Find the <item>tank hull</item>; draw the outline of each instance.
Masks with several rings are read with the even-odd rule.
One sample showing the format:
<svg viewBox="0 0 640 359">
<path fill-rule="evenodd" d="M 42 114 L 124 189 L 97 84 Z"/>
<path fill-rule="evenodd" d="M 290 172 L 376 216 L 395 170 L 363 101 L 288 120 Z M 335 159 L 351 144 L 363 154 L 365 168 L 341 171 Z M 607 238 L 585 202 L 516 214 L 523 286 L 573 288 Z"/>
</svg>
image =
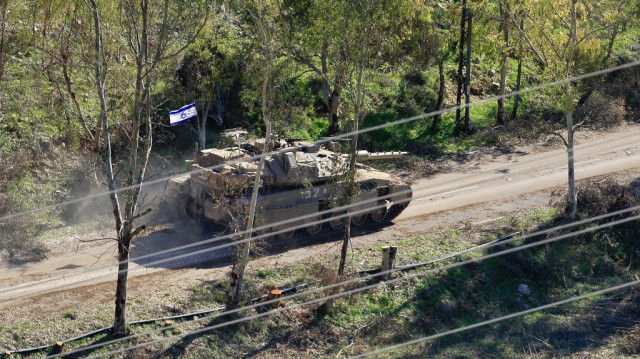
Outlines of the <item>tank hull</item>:
<svg viewBox="0 0 640 359">
<path fill-rule="evenodd" d="M 355 178 L 358 188 L 350 198 L 346 195 L 343 171 L 347 156 L 315 146 L 306 148 L 302 147 L 284 148 L 267 158 L 261 177 L 262 182 L 257 198 L 254 229 L 262 233 L 271 232 L 281 237 L 291 236 L 296 230 L 311 235 L 343 228 L 348 219 L 355 226 L 387 223 L 401 213 L 412 199 L 411 186 L 397 177 L 357 162 Z M 228 162 L 255 155 L 257 146 L 227 142 L 225 148 L 202 151 L 191 164 L 191 173 L 169 180 L 166 205 L 178 216 L 184 214 L 198 221 L 204 220 L 227 228 L 232 232 L 245 230 L 250 204 L 252 183 L 257 169 L 256 161 L 238 164 Z M 367 154 L 369 158 L 388 158 L 389 153 L 383 155 Z M 246 135 L 235 136 L 245 139 Z"/>
</svg>

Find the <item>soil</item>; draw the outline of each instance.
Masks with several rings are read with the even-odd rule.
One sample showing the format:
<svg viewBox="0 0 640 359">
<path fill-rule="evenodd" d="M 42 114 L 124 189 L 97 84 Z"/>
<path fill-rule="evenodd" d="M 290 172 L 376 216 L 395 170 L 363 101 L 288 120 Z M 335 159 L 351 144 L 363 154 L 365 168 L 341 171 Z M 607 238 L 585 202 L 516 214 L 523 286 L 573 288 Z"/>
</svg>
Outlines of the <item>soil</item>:
<svg viewBox="0 0 640 359">
<path fill-rule="evenodd" d="M 478 225 L 548 206 L 564 192 L 567 179 L 567 152 L 559 140 L 515 148 L 510 152 L 486 150 L 467 153 L 437 164 L 438 171 L 433 173 L 430 166 L 413 165 L 411 169 L 397 169 L 397 174 L 412 182 L 414 199 L 409 206 L 391 225 L 359 235 L 353 241 L 353 250 L 381 245 L 393 240 L 420 235 L 446 228 Z M 0 263 L 0 316 L 5 327 L 30 319 L 86 309 L 112 306 L 115 286 L 115 249 L 108 217 L 104 217 L 84 233 L 59 237 L 51 241 L 47 258 L 38 262 L 18 264 Z M 226 278 L 230 269 L 227 263 L 216 263 L 216 258 L 228 257 L 231 248 L 192 256 L 187 250 L 179 251 L 186 256 L 172 263 L 150 264 L 153 259 L 138 259 L 147 254 L 188 244 L 207 249 L 211 244 L 200 246 L 198 242 L 207 239 L 209 234 L 199 233 L 192 223 L 156 225 L 147 235 L 136 242 L 132 251 L 133 263 L 129 285 L 129 297 L 149 297 L 162 294 L 167 288 L 177 291 L 207 281 Z M 622 182 L 640 177 L 640 129 L 636 126 L 626 125 L 606 133 L 590 132 L 577 132 L 575 155 L 577 181 L 605 175 L 613 176 Z M 289 264 L 307 262 L 317 257 L 339 252 L 339 246 L 334 242 L 311 245 L 277 254 L 266 255 L 250 262 L 247 271 L 253 271 Z M 179 254 L 168 254 L 160 258 L 175 257 Z M 414 168 L 426 168 L 424 173 Z"/>
</svg>

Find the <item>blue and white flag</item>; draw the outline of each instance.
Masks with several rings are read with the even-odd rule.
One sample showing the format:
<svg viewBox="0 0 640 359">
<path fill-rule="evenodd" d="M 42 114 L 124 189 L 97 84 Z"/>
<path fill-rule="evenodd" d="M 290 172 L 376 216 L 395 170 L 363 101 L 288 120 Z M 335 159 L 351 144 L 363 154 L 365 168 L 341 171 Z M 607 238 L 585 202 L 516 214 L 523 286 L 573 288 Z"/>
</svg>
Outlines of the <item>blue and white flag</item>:
<svg viewBox="0 0 640 359">
<path fill-rule="evenodd" d="M 179 124 L 197 116 L 196 108 L 194 103 L 184 106 L 178 110 L 170 112 L 170 122 L 171 126 Z"/>
</svg>

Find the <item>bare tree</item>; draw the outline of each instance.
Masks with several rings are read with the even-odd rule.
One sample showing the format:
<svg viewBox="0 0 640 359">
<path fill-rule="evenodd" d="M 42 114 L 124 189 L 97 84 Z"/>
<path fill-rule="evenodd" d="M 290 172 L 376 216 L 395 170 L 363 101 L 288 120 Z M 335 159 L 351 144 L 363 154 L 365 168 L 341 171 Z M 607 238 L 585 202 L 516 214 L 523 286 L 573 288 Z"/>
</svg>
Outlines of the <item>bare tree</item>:
<svg viewBox="0 0 640 359">
<path fill-rule="evenodd" d="M 97 92 L 100 102 L 100 114 L 103 136 L 103 143 L 106 154 L 105 165 L 110 198 L 112 203 L 117 239 L 119 269 L 116 289 L 115 314 L 113 329 L 114 334 L 121 336 L 126 334 L 126 313 L 129 252 L 132 240 L 145 229 L 144 225 L 138 226 L 134 225 L 135 221 L 151 211 L 151 208 L 143 208 L 140 197 L 153 142 L 152 110 L 151 95 L 152 77 L 159 63 L 182 52 L 195 38 L 206 22 L 206 16 L 202 24 L 193 30 L 192 36 L 187 36 L 184 44 L 171 53 L 172 45 L 169 35 L 169 0 L 165 0 L 158 9 L 152 9 L 149 0 L 142 0 L 137 4 L 131 1 L 122 2 L 120 9 L 123 13 L 127 44 L 134 57 L 135 65 L 135 79 L 128 121 L 128 171 L 124 180 L 117 181 L 114 169 L 109 118 L 107 110 L 107 99 L 106 85 L 108 66 L 102 21 L 102 14 L 96 0 L 85 0 L 91 12 L 94 26 L 94 76 Z M 150 32 L 154 29 L 155 40 L 153 44 L 154 53 L 150 41 Z M 151 25 L 152 14 L 156 15 L 160 20 Z M 119 191 L 123 193 L 122 198 L 117 195 Z M 120 184 L 125 187 L 118 190 Z"/>
<path fill-rule="evenodd" d="M 242 298 L 244 279 L 244 272 L 249 260 L 251 241 L 256 212 L 257 198 L 261 182 L 261 177 L 266 155 L 271 149 L 271 114 L 270 110 L 273 100 L 273 93 L 271 81 L 271 75 L 274 51 L 271 36 L 265 28 L 262 9 L 260 6 L 256 12 L 250 14 L 255 24 L 258 34 L 262 41 L 263 62 L 262 71 L 263 78 L 262 87 L 262 99 L 261 103 L 262 111 L 262 117 L 265 127 L 265 144 L 263 148 L 255 174 L 246 229 L 246 236 L 242 243 L 238 245 L 235 263 L 230 274 L 230 279 L 228 301 L 226 306 L 228 310 L 234 309 L 238 307 Z"/>
<path fill-rule="evenodd" d="M 575 183 L 574 148 L 574 139 L 573 106 L 571 92 L 571 84 L 564 84 L 563 89 L 565 97 L 565 107 L 567 123 L 567 139 L 565 143 L 567 148 L 568 160 L 568 205 L 567 217 L 573 220 L 575 218 L 577 203 L 577 195 Z M 577 33 L 576 6 L 577 0 L 571 0 L 571 10 L 570 14 L 571 18 L 570 32 L 568 44 L 569 52 L 566 58 L 566 77 L 571 78 L 573 59 L 576 47 L 577 39 Z"/>
<path fill-rule="evenodd" d="M 499 94 L 497 114 L 497 124 L 502 126 L 505 122 L 504 100 L 504 96 L 506 88 L 506 82 L 508 66 L 508 58 L 510 46 L 509 40 L 510 30 L 510 25 L 508 19 L 508 3 L 500 3 L 499 10 L 500 8 L 500 29 L 502 29 L 504 45 L 500 48 L 501 54 L 500 59 L 501 65 L 499 89 Z"/>
<path fill-rule="evenodd" d="M 4 68 L 6 56 L 5 57 L 6 41 L 6 32 L 8 17 L 8 13 L 7 8 L 8 0 L 0 0 L 0 161 L 2 158 L 2 154 L 3 150 L 4 142 L 2 131 L 2 122 L 4 114 L 2 104 L 2 97 L 3 93 L 2 88 L 2 81 L 4 73 Z"/>
<path fill-rule="evenodd" d="M 458 55 L 457 84 L 456 107 L 457 105 L 456 114 L 456 124 L 460 123 L 461 114 L 461 110 L 460 106 L 462 102 L 462 96 L 464 84 L 464 77 L 463 73 L 464 65 L 464 50 L 466 34 L 467 12 L 467 4 L 466 0 L 462 0 L 461 7 L 460 34 L 459 43 L 458 42 L 459 50 Z"/>
</svg>

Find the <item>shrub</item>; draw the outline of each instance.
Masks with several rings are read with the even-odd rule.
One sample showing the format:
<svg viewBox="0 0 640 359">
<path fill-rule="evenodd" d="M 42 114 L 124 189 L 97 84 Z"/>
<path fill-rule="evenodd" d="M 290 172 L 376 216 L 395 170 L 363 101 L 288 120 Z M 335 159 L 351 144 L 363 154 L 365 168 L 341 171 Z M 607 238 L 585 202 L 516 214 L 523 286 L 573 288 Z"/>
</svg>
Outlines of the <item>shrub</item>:
<svg viewBox="0 0 640 359">
<path fill-rule="evenodd" d="M 584 105 L 576 109 L 575 116 L 575 121 L 579 122 L 583 121 L 587 125 L 598 128 L 608 128 L 620 125 L 625 119 L 627 115 L 625 99 L 621 97 L 599 96 L 591 96 Z"/>
</svg>

